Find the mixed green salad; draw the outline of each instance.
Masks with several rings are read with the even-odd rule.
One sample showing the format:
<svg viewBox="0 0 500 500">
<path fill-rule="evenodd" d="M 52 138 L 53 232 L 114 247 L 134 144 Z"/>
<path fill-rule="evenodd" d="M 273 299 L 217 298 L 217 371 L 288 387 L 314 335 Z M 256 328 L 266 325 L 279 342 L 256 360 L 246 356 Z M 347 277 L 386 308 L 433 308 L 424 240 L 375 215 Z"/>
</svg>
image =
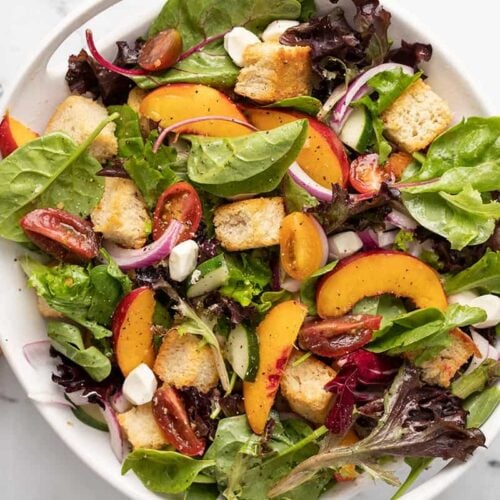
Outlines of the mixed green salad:
<svg viewBox="0 0 500 500">
<path fill-rule="evenodd" d="M 375 0 L 355 0 L 352 18 L 333 0 L 317 10 L 314 0 L 169 0 L 144 36 L 132 43 L 120 41 L 114 62 L 101 56 L 90 30 L 86 32 L 88 48 L 70 57 L 66 80 L 72 94 L 60 104 L 40 136 L 7 113 L 0 125 L 0 236 L 26 249 L 20 263 L 47 322 L 47 341 L 25 345 L 24 354 L 31 363 L 40 349 L 49 350 L 58 366 L 51 379 L 64 390 L 64 400 L 76 417 L 101 432 L 109 432 L 111 446 L 126 473 L 133 472 L 155 494 L 182 494 L 187 499 L 314 499 L 363 474 L 394 485 L 394 499 L 404 494 L 435 458 L 465 460 L 486 441 L 480 428 L 500 402 L 499 376 L 500 270 L 500 117 L 467 117 L 453 126 L 452 110 L 429 83 L 425 69 L 433 48 L 421 42 L 393 42 L 388 33 L 392 15 Z M 401 458 L 411 467 L 407 479 L 395 476 Z"/>
</svg>

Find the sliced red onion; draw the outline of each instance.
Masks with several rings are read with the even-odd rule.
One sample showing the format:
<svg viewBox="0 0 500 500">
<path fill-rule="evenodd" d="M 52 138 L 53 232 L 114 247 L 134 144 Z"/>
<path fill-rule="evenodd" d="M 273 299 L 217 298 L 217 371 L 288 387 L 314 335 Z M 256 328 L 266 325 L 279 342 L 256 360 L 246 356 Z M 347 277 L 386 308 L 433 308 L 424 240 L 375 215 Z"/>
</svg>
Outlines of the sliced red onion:
<svg viewBox="0 0 500 500">
<path fill-rule="evenodd" d="M 119 461 L 121 463 L 128 452 L 128 446 L 123 432 L 119 424 L 115 410 L 112 407 L 110 403 L 105 403 L 105 408 L 101 410 L 104 419 L 108 427 L 110 435 L 110 442 L 112 450 Z"/>
<path fill-rule="evenodd" d="M 36 370 L 40 368 L 48 365 L 50 361 L 50 354 L 49 350 L 51 344 L 49 340 L 39 340 L 41 341 L 36 341 L 25 344 L 22 349 L 25 358 L 32 368 Z"/>
<path fill-rule="evenodd" d="M 497 349 L 490 344 L 489 346 L 488 357 L 489 358 L 494 360 L 497 361 L 499 360 L 499 353 Z"/>
<path fill-rule="evenodd" d="M 172 132 L 181 127 L 195 123 L 207 121 L 225 121 L 234 123 L 245 127 L 253 131 L 259 131 L 256 127 L 249 123 L 245 121 L 236 119 L 231 117 L 219 115 L 208 116 L 195 117 L 183 120 L 169 126 L 162 130 L 153 147 L 153 152 L 156 153 L 159 149 L 168 134 Z"/>
<path fill-rule="evenodd" d="M 85 33 L 88 47 L 91 54 L 98 63 L 105 68 L 112 72 L 126 76 L 146 76 L 150 73 L 142 69 L 128 69 L 120 67 L 114 64 L 107 60 L 99 53 L 97 49 L 93 38 L 93 34 L 91 30 L 87 29 Z"/>
<path fill-rule="evenodd" d="M 379 248 L 379 243 L 376 232 L 371 229 L 366 230 L 357 232 L 358 236 L 362 241 L 364 246 L 364 250 L 375 250 Z"/>
<path fill-rule="evenodd" d="M 326 234 L 323 228 L 320 223 L 316 220 L 314 216 L 311 216 L 311 220 L 312 219 L 319 233 L 322 247 L 322 256 L 320 268 L 321 267 L 325 266 L 328 261 L 329 251 L 328 239 Z"/>
<path fill-rule="evenodd" d="M 433 252 L 433 244 L 432 240 L 428 239 L 422 242 L 413 241 L 408 244 L 408 253 L 415 257 L 420 258 L 423 252 L 424 251 L 428 251 Z"/>
<path fill-rule="evenodd" d="M 305 190 L 311 195 L 315 197 L 321 201 L 330 202 L 332 201 L 332 190 L 324 187 L 315 181 L 298 165 L 295 161 L 290 167 L 288 172 L 293 181 Z"/>
<path fill-rule="evenodd" d="M 339 133 L 343 127 L 347 119 L 352 112 L 351 103 L 361 98 L 373 90 L 367 85 L 368 81 L 376 75 L 382 72 L 401 68 L 404 73 L 413 75 L 415 71 L 411 67 L 395 63 L 385 63 L 370 69 L 359 76 L 350 84 L 345 94 L 336 104 L 332 115 L 331 126 L 334 131 Z"/>
<path fill-rule="evenodd" d="M 385 221 L 399 228 L 408 231 L 413 231 L 417 229 L 417 222 L 411 217 L 397 210 L 392 210 L 386 217 Z"/>
<path fill-rule="evenodd" d="M 118 390 L 112 397 L 110 401 L 112 408 L 118 413 L 123 413 L 129 410 L 132 406 L 131 404 L 123 394 L 122 390 Z"/>
<path fill-rule="evenodd" d="M 176 245 L 180 234 L 184 227 L 182 223 L 176 220 L 172 220 L 166 230 L 160 238 L 152 243 L 140 249 L 125 249 L 113 243 L 107 242 L 104 246 L 122 270 L 128 270 L 147 267 L 155 264 L 168 257 L 172 250 Z"/>
<path fill-rule="evenodd" d="M 489 358 L 497 360 L 498 356 L 498 352 L 489 343 L 487 339 L 480 334 L 475 330 L 471 328 L 471 333 L 472 339 L 477 347 L 481 354 L 480 357 L 474 356 L 471 361 L 467 369 L 464 373 L 464 375 L 471 373 L 477 368 L 478 368 L 485 359 Z M 490 351 L 490 347 L 493 349 Z M 496 352 L 496 358 L 494 357 Z"/>
<path fill-rule="evenodd" d="M 399 232 L 399 230 L 394 230 L 392 231 L 381 231 L 376 233 L 377 240 L 378 242 L 378 246 L 381 248 L 387 248 L 393 245 Z"/>
</svg>

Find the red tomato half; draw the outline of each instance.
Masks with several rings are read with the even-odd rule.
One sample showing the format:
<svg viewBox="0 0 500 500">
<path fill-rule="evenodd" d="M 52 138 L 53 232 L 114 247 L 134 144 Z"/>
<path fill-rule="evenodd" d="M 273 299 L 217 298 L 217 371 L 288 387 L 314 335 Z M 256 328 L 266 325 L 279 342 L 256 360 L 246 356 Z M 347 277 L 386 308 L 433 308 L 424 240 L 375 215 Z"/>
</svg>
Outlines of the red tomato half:
<svg viewBox="0 0 500 500">
<path fill-rule="evenodd" d="M 180 182 L 171 186 L 164 191 L 159 199 L 154 212 L 153 225 L 153 239 L 156 240 L 160 238 L 170 223 L 174 219 L 184 224 L 184 229 L 178 238 L 178 243 L 193 238 L 199 226 L 202 215 L 202 205 L 199 197 L 195 189 L 188 182 Z"/>
<path fill-rule="evenodd" d="M 379 165 L 377 154 L 368 154 L 366 155 L 361 155 L 352 162 L 350 168 L 350 184 L 358 193 L 367 194 L 375 194 L 379 192 L 383 182 L 394 182 L 395 178 L 394 173 L 387 169 L 383 165 Z"/>
<path fill-rule="evenodd" d="M 91 224 L 81 218 L 59 209 L 48 208 L 33 210 L 21 219 L 20 225 L 32 242 L 44 251 L 59 260 L 70 263 L 80 263 L 84 261 L 88 261 L 97 256 L 99 249 L 99 242 Z"/>
<path fill-rule="evenodd" d="M 190 422 L 183 402 L 176 392 L 177 391 L 166 383 L 161 388 L 156 391 L 152 404 L 152 410 L 154 418 L 168 441 L 176 450 L 185 455 L 190 456 L 198 456 L 203 454 L 205 447 L 205 442 L 196 436 Z"/>
</svg>

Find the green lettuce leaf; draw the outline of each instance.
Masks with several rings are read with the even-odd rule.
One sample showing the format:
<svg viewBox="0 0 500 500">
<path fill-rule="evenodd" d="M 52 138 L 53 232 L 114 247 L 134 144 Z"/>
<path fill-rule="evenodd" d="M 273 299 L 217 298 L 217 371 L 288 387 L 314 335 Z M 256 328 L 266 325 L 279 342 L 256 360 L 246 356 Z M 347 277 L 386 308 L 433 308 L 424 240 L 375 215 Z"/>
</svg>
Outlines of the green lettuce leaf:
<svg viewBox="0 0 500 500">
<path fill-rule="evenodd" d="M 228 266 L 229 276 L 225 285 L 219 289 L 221 294 L 234 300 L 244 306 L 249 306 L 253 301 L 255 297 L 259 296 L 270 283 L 272 276 L 268 263 L 267 254 L 257 251 L 250 253 L 241 253 L 236 256 L 226 255 L 225 259 Z"/>
<path fill-rule="evenodd" d="M 328 264 L 315 272 L 308 278 L 302 282 L 299 293 L 301 302 L 307 306 L 310 315 L 316 315 L 316 285 L 321 277 L 329 272 L 335 268 L 339 261 L 333 261 Z"/>
<path fill-rule="evenodd" d="M 445 278 L 445 290 L 447 294 L 452 294 L 477 288 L 483 291 L 496 294 L 500 294 L 500 252 L 496 252 L 488 251 L 480 260 L 470 267 L 459 273 L 454 275 L 450 275 Z"/>
<path fill-rule="evenodd" d="M 233 138 L 212 138 L 197 136 L 185 136 L 192 146 L 188 161 L 188 175 L 190 180 L 203 190 L 220 197 L 234 196 L 245 193 L 266 193 L 275 189 L 279 184 L 289 168 L 300 152 L 307 137 L 308 124 L 307 120 L 298 120 L 269 131 L 258 132 L 245 136 Z"/>
<path fill-rule="evenodd" d="M 483 391 L 485 387 L 500 377 L 500 362 L 490 359 L 486 359 L 474 370 L 470 373 L 463 375 L 453 382 L 451 386 L 451 390 L 454 395 L 462 399 L 465 399 L 477 392 Z"/>
<path fill-rule="evenodd" d="M 168 0 L 147 33 L 150 38 L 169 28 L 176 28 L 181 34 L 185 51 L 210 37 L 222 34 L 236 26 L 242 26 L 256 33 L 261 33 L 270 22 L 280 19 L 298 19 L 301 15 L 301 3 L 297 0 L 276 0 L 272 2 L 265 0 L 227 0 L 223 2 L 216 0 L 197 0 L 187 2 L 183 0 Z M 224 49 L 222 40 L 218 40 L 206 46 L 203 50 L 188 57 L 164 73 L 150 77 L 134 77 L 135 82 L 142 88 L 153 88 L 166 83 L 184 82 L 197 83 L 221 87 L 232 87 L 236 82 L 240 69 L 235 66 Z"/>
<path fill-rule="evenodd" d="M 103 353 L 93 346 L 85 348 L 81 332 L 78 327 L 63 322 L 50 320 L 47 325 L 47 335 L 51 340 L 51 344 L 53 348 L 64 356 L 83 368 L 89 375 L 93 379 L 99 382 L 107 378 L 111 372 L 111 362 Z"/>
<path fill-rule="evenodd" d="M 500 403 L 500 387 L 496 386 L 492 386 L 480 393 L 474 395 L 467 399 L 464 404 L 464 408 L 469 412 L 467 419 L 467 428 L 478 428 L 484 424 L 492 414 Z"/>
<path fill-rule="evenodd" d="M 450 306 L 446 312 L 433 308 L 421 309 L 400 315 L 387 322 L 383 327 L 374 334 L 374 340 L 367 345 L 367 350 L 376 353 L 386 353 L 390 355 L 399 355 L 403 353 L 415 352 L 417 356 L 414 363 L 418 365 L 432 357 L 450 344 L 452 340 L 448 333 L 454 328 L 473 324 L 482 321 L 486 318 L 486 313 L 481 309 L 454 304 Z"/>
<path fill-rule="evenodd" d="M 141 131 L 139 117 L 137 113 L 128 105 L 114 106 L 110 106 L 107 110 L 111 113 L 118 113 L 119 117 L 116 121 L 116 128 L 115 132 L 118 142 L 118 155 L 123 158 L 137 157 L 141 157 L 145 146 Z"/>
<path fill-rule="evenodd" d="M 314 197 L 293 181 L 293 180 L 287 173 L 283 179 L 281 188 L 285 203 L 287 213 L 291 213 L 297 211 L 301 212 L 302 211 L 309 208 L 313 208 L 319 205 L 319 201 Z"/>
<path fill-rule="evenodd" d="M 263 107 L 270 108 L 286 108 L 291 109 L 316 117 L 320 111 L 322 107 L 322 103 L 319 99 L 309 96 L 300 96 L 296 97 L 285 99 Z"/>
</svg>

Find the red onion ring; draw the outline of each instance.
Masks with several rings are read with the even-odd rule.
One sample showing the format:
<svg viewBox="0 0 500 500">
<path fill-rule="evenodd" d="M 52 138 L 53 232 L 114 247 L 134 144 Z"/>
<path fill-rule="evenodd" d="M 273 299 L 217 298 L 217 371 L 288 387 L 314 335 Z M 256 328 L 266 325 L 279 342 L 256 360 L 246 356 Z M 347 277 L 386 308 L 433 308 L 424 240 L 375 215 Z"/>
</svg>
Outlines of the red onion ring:
<svg viewBox="0 0 500 500">
<path fill-rule="evenodd" d="M 92 31 L 88 28 L 85 33 L 87 43 L 90 53 L 99 64 L 107 69 L 112 72 L 126 76 L 146 76 L 150 73 L 141 69 L 128 69 L 120 67 L 112 63 L 104 58 L 98 51 L 95 44 Z"/>
<path fill-rule="evenodd" d="M 49 350 L 51 344 L 49 340 L 40 340 L 25 344 L 22 349 L 24 357 L 31 367 L 37 370 L 41 367 L 47 365 L 50 358 Z"/>
<path fill-rule="evenodd" d="M 331 202 L 332 200 L 332 190 L 324 187 L 311 178 L 295 161 L 289 168 L 288 173 L 294 182 L 320 201 Z"/>
<path fill-rule="evenodd" d="M 155 264 L 159 262 L 168 256 L 176 245 L 180 234 L 184 227 L 182 223 L 176 220 L 172 220 L 166 230 L 160 238 L 152 243 L 140 249 L 125 249 L 113 243 L 108 242 L 104 245 L 111 256 L 122 270 L 128 270 L 146 267 Z"/>
<path fill-rule="evenodd" d="M 119 424 L 115 410 L 112 407 L 110 403 L 104 402 L 104 409 L 101 408 L 102 415 L 108 427 L 110 435 L 110 442 L 112 450 L 119 461 L 121 463 L 128 452 L 128 446 L 123 432 Z"/>
<path fill-rule="evenodd" d="M 368 70 L 356 78 L 349 86 L 343 97 L 337 103 L 334 108 L 330 125 L 335 132 L 339 133 L 343 127 L 347 119 L 352 112 L 351 103 L 357 100 L 371 92 L 371 88 L 367 84 L 369 80 L 378 74 L 385 71 L 390 71 L 394 69 L 401 68 L 403 72 L 410 74 L 414 74 L 414 69 L 408 66 L 395 63 L 384 63 Z"/>
<path fill-rule="evenodd" d="M 319 222 L 318 222 L 314 216 L 310 216 L 312 220 L 318 231 L 320 237 L 322 248 L 322 258 L 320 267 L 325 266 L 328 261 L 329 251 L 328 239 L 326 234 L 323 228 Z"/>
<path fill-rule="evenodd" d="M 362 241 L 364 246 L 364 250 L 374 250 L 379 249 L 379 244 L 377 236 L 375 232 L 371 228 L 366 230 L 357 232 L 358 236 Z"/>
<path fill-rule="evenodd" d="M 386 216 L 385 220 L 391 224 L 401 229 L 408 231 L 413 231 L 417 229 L 417 224 L 415 220 L 409 216 L 397 210 L 393 210 Z"/>
</svg>

